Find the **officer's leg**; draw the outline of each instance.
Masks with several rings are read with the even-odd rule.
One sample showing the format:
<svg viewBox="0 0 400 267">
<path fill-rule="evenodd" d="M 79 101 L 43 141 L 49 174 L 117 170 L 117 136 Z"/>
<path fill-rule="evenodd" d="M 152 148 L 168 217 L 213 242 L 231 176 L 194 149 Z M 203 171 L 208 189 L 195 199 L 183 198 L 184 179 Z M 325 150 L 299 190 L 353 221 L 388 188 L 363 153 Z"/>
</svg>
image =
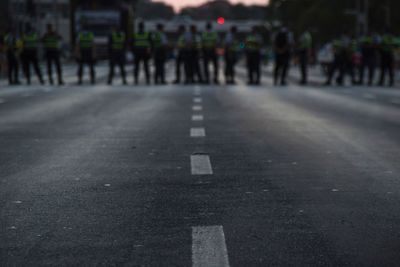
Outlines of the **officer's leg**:
<svg viewBox="0 0 400 267">
<path fill-rule="evenodd" d="M 288 70 L 289 64 L 289 59 L 290 59 L 288 54 L 286 54 L 282 56 L 282 65 L 281 76 L 281 80 L 280 78 L 281 85 L 286 85 L 286 78 Z"/>
<path fill-rule="evenodd" d="M 30 67 L 30 62 L 28 54 L 27 56 L 26 54 L 23 58 L 24 72 L 27 80 L 27 84 L 29 85 L 31 84 Z"/>
<path fill-rule="evenodd" d="M 14 70 L 13 74 L 14 82 L 15 84 L 19 84 L 20 83 L 19 80 L 19 64 L 18 59 L 15 55 L 13 58 L 14 62 Z"/>
<path fill-rule="evenodd" d="M 134 80 L 135 84 L 138 84 L 139 71 L 140 65 L 141 57 L 138 52 L 137 54 L 136 52 L 134 62 Z"/>
<path fill-rule="evenodd" d="M 384 83 L 386 72 L 386 67 L 387 63 L 386 60 L 387 62 L 386 55 L 383 53 L 382 52 L 381 59 L 381 69 L 379 85 L 382 86 L 384 85 Z"/>
<path fill-rule="evenodd" d="M 63 85 L 64 84 L 63 77 L 62 68 L 60 60 L 60 54 L 58 53 L 54 55 L 54 60 L 56 67 L 57 71 L 58 83 L 59 85 Z"/>
<path fill-rule="evenodd" d="M 225 81 L 228 85 L 229 84 L 231 83 L 230 66 L 230 61 L 228 52 L 226 50 L 224 58 L 225 66 L 224 73 L 225 77 Z"/>
<path fill-rule="evenodd" d="M 175 78 L 176 76 L 174 83 L 180 83 L 181 77 L 181 68 L 183 60 L 182 59 L 182 52 L 180 51 L 179 50 L 176 58 L 175 73 Z"/>
<path fill-rule="evenodd" d="M 200 58 L 199 51 L 195 51 L 194 57 L 195 61 L 195 69 L 194 74 L 196 75 L 197 81 L 198 83 L 202 83 L 204 82 L 200 65 Z"/>
<path fill-rule="evenodd" d="M 219 83 L 219 67 L 218 56 L 216 52 L 214 50 L 212 56 L 212 57 L 214 72 L 214 83 Z"/>
<path fill-rule="evenodd" d="M 47 66 L 48 78 L 51 85 L 53 85 L 52 70 L 52 57 L 48 54 L 46 54 L 46 60 Z"/>
<path fill-rule="evenodd" d="M 301 52 L 300 55 L 299 59 L 300 59 L 301 76 L 301 80 L 300 83 L 302 84 L 306 84 L 308 79 L 307 74 L 307 64 L 308 66 L 307 57 L 307 53 L 305 52 Z"/>
<path fill-rule="evenodd" d="M 14 84 L 13 75 L 14 64 L 13 57 L 11 54 L 8 54 L 7 56 L 7 60 L 8 70 L 7 68 L 8 75 L 8 79 L 9 85 L 10 85 Z"/>
<path fill-rule="evenodd" d="M 114 55 L 112 55 L 110 56 L 109 65 L 109 71 L 108 84 L 111 85 L 113 80 L 114 74 L 115 60 Z"/>
<path fill-rule="evenodd" d="M 203 50 L 203 61 L 204 77 L 204 81 L 205 83 L 209 83 L 209 71 L 210 55 L 210 51 L 208 50 Z"/>
<path fill-rule="evenodd" d="M 84 60 L 80 59 L 78 61 L 78 74 L 77 72 L 78 78 L 78 84 L 82 84 L 83 68 L 83 61 Z"/>
<path fill-rule="evenodd" d="M 392 86 L 394 85 L 394 56 L 392 55 L 391 54 L 388 58 L 388 66 L 387 64 L 389 75 L 389 85 Z"/>
<path fill-rule="evenodd" d="M 255 53 L 254 58 L 255 64 L 254 68 L 255 67 L 254 71 L 255 77 L 255 82 L 256 84 L 260 84 L 261 68 L 261 61 L 259 53 L 257 53 L 259 52 Z"/>
<path fill-rule="evenodd" d="M 149 84 L 150 84 L 150 77 L 149 62 L 149 58 L 148 56 L 144 56 L 143 59 L 144 68 L 146 79 L 146 83 Z"/>
<path fill-rule="evenodd" d="M 161 82 L 162 84 L 166 84 L 165 73 L 166 56 L 165 52 L 163 51 L 161 56 L 160 63 L 160 76 Z"/>
<path fill-rule="evenodd" d="M 95 64 L 94 59 L 91 57 L 90 56 L 89 62 L 90 72 L 91 84 L 95 84 L 96 83 Z"/>
<path fill-rule="evenodd" d="M 275 64 L 274 73 L 274 85 L 277 85 L 278 83 L 278 81 L 282 67 L 282 55 L 278 54 L 276 54 Z"/>
<path fill-rule="evenodd" d="M 44 84 L 44 81 L 42 75 L 41 70 L 39 66 L 38 58 L 36 54 L 32 55 L 32 63 L 37 76 L 41 84 Z"/>
<path fill-rule="evenodd" d="M 123 83 L 125 86 L 127 83 L 126 77 L 125 64 L 125 56 L 126 55 L 122 54 L 120 60 L 119 58 L 119 62 L 120 72 L 122 77 Z"/>
<path fill-rule="evenodd" d="M 160 79 L 161 74 L 160 71 L 160 56 L 158 51 L 155 53 L 154 60 L 155 69 L 154 74 L 154 83 L 157 84 L 160 82 L 161 82 Z"/>
</svg>

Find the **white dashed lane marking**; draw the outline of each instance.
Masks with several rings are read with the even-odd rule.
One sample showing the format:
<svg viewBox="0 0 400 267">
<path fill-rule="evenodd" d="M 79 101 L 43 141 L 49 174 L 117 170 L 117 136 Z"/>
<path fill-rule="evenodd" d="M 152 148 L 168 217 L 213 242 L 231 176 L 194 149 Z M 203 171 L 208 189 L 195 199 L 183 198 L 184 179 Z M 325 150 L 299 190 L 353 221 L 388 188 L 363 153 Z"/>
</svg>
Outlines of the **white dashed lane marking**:
<svg viewBox="0 0 400 267">
<path fill-rule="evenodd" d="M 194 175 L 211 175 L 214 173 L 213 172 L 209 156 L 207 155 L 191 155 L 190 160 L 191 158 L 191 174 Z"/>
<path fill-rule="evenodd" d="M 376 99 L 376 96 L 372 94 L 366 93 L 367 94 L 363 94 L 363 97 L 367 99 Z"/>
<path fill-rule="evenodd" d="M 202 103 L 202 98 L 200 97 L 195 97 L 193 100 L 194 103 Z"/>
<path fill-rule="evenodd" d="M 190 131 L 190 136 L 193 137 L 204 137 L 206 136 L 205 129 L 203 128 L 191 128 Z"/>
<path fill-rule="evenodd" d="M 192 227 L 192 267 L 229 267 L 229 261 L 225 238 L 222 226 L 206 226 L 202 227 Z"/>
<path fill-rule="evenodd" d="M 203 121 L 204 120 L 204 116 L 202 115 L 192 115 L 192 121 Z"/>
<path fill-rule="evenodd" d="M 192 108 L 193 111 L 202 111 L 203 109 L 203 107 L 199 105 L 194 105 Z"/>
</svg>

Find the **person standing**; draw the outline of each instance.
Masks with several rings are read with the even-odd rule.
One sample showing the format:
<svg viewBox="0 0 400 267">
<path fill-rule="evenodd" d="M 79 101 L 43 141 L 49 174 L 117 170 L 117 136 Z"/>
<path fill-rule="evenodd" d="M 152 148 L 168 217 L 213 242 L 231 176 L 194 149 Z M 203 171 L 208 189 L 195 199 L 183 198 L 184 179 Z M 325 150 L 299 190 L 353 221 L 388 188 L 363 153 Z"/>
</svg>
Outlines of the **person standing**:
<svg viewBox="0 0 400 267">
<path fill-rule="evenodd" d="M 275 58 L 274 81 L 274 85 L 277 85 L 279 81 L 282 86 L 287 84 L 286 80 L 289 66 L 291 48 L 289 32 L 286 27 L 282 27 L 275 37 L 274 44 L 274 49 L 276 60 Z"/>
<path fill-rule="evenodd" d="M 236 26 L 232 26 L 229 32 L 226 34 L 224 42 L 224 47 L 225 53 L 224 51 L 225 65 L 225 76 L 226 84 L 235 84 L 235 67 L 237 60 L 237 55 L 239 47 L 239 43 L 237 37 L 237 28 Z"/>
<path fill-rule="evenodd" d="M 309 59 L 311 54 L 312 44 L 312 37 L 309 31 L 305 31 L 300 37 L 298 43 L 298 54 L 301 77 L 300 84 L 302 85 L 306 85 L 308 81 L 308 69 Z"/>
<path fill-rule="evenodd" d="M 10 29 L 6 35 L 4 37 L 4 49 L 6 56 L 8 68 L 8 79 L 9 85 L 16 85 L 20 84 L 19 77 L 19 64 L 18 59 L 21 47 L 19 46 L 20 42 L 20 41 L 14 31 L 14 30 Z"/>
<path fill-rule="evenodd" d="M 151 36 L 149 32 L 145 31 L 145 26 L 143 22 L 140 22 L 138 26 L 138 31 L 134 35 L 132 40 L 132 44 L 134 56 L 134 80 L 135 84 L 138 84 L 139 73 L 140 69 L 140 63 L 143 62 L 146 79 L 146 83 L 150 85 L 150 79 L 149 60 L 151 56 L 151 51 L 152 43 Z"/>
<path fill-rule="evenodd" d="M 165 33 L 164 32 L 164 27 L 162 24 L 158 24 L 156 32 L 153 33 L 153 37 L 152 37 L 154 49 L 154 61 L 155 67 L 154 80 L 155 84 L 166 84 L 165 75 L 165 65 L 167 57 L 167 51 L 168 41 Z"/>
<path fill-rule="evenodd" d="M 47 30 L 46 34 L 42 37 L 42 41 L 45 49 L 45 56 L 47 64 L 48 77 L 51 85 L 53 85 L 52 68 L 54 62 L 57 72 L 58 82 L 59 86 L 64 84 L 62 76 L 62 69 L 60 61 L 60 47 L 62 38 L 58 33 L 54 31 L 52 25 L 48 23 Z"/>
<path fill-rule="evenodd" d="M 38 33 L 34 31 L 32 27 L 29 24 L 25 33 L 22 39 L 23 47 L 23 51 L 21 55 L 23 66 L 24 72 L 27 80 L 27 84 L 30 85 L 31 81 L 30 66 L 32 65 L 41 84 L 45 84 L 43 79 L 41 70 L 39 66 L 38 53 L 39 37 Z"/>
<path fill-rule="evenodd" d="M 261 65 L 261 54 L 262 40 L 260 36 L 258 35 L 256 26 L 254 26 L 251 33 L 247 37 L 245 42 L 247 62 L 248 76 L 248 84 L 253 85 L 260 85 Z"/>
<path fill-rule="evenodd" d="M 338 39 L 333 40 L 332 44 L 334 56 L 334 60 L 329 68 L 327 82 L 326 80 L 325 85 L 331 85 L 333 77 L 338 70 L 339 73 L 336 79 L 336 83 L 339 85 L 343 85 L 343 81 L 345 68 L 345 59 L 346 55 L 345 46 L 342 39 L 338 37 Z"/>
<path fill-rule="evenodd" d="M 180 25 L 178 29 L 178 38 L 176 47 L 177 51 L 176 58 L 176 67 L 175 65 L 176 71 L 175 69 L 176 77 L 174 83 L 174 84 L 178 84 L 181 82 L 182 66 L 184 69 L 186 75 L 185 55 L 186 52 L 187 54 L 187 50 L 185 48 L 186 44 L 185 43 L 185 35 L 186 29 L 184 25 Z"/>
<path fill-rule="evenodd" d="M 91 84 L 95 84 L 96 80 L 95 73 L 95 58 L 94 53 L 95 55 L 94 33 L 90 31 L 84 30 L 79 33 L 77 42 L 78 44 L 77 48 L 78 68 L 78 84 L 81 85 L 84 72 L 84 65 L 88 65 L 90 69 L 90 76 Z"/>
<path fill-rule="evenodd" d="M 392 34 L 391 35 L 388 31 L 381 37 L 380 48 L 381 68 L 381 72 L 380 77 L 379 86 L 383 86 L 385 82 L 386 73 L 388 73 L 389 77 L 389 86 L 393 86 L 394 84 L 394 46 L 395 48 L 394 38 Z"/>
<path fill-rule="evenodd" d="M 219 41 L 218 33 L 212 30 L 212 24 L 207 22 L 206 26 L 206 30 L 202 34 L 202 44 L 203 56 L 205 83 L 208 84 L 210 83 L 209 66 L 210 61 L 213 65 L 214 75 L 214 83 L 217 84 L 219 83 L 218 74 L 219 76 L 219 68 L 217 50 L 218 45 Z"/>
<path fill-rule="evenodd" d="M 365 69 L 368 69 L 368 85 L 371 86 L 373 82 L 375 74 L 375 70 L 377 61 L 377 53 L 378 41 L 375 35 L 371 34 L 363 36 L 360 40 L 361 58 L 361 62 L 359 70 L 359 77 L 358 84 L 363 86 L 364 82 L 364 77 Z"/>
<path fill-rule="evenodd" d="M 196 82 L 199 83 L 203 83 L 203 78 L 200 67 L 200 60 L 201 42 L 201 38 L 197 32 L 197 28 L 195 25 L 191 25 L 189 33 L 185 37 L 185 41 L 188 51 L 186 57 L 186 63 L 187 67 L 188 77 L 187 83 L 191 84 Z"/>
<path fill-rule="evenodd" d="M 109 73 L 108 84 L 111 85 L 114 77 L 115 65 L 119 66 L 121 77 L 122 75 L 123 85 L 127 85 L 126 75 L 125 68 L 125 62 L 126 40 L 126 36 L 124 32 L 120 30 L 113 29 L 108 41 L 109 61 Z"/>
</svg>

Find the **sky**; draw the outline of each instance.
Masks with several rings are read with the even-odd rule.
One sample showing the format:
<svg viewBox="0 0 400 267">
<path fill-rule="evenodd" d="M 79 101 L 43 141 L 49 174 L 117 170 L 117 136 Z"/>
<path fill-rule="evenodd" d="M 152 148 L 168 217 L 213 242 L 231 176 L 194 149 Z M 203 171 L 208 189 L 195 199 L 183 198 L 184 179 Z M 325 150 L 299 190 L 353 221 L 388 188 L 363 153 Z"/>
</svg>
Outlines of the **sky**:
<svg viewBox="0 0 400 267">
<path fill-rule="evenodd" d="M 160 2 L 164 2 L 169 4 L 173 6 L 176 11 L 179 11 L 182 7 L 189 6 L 194 6 L 199 5 L 203 3 L 208 2 L 208 0 L 155 0 L 153 1 Z M 252 4 L 259 4 L 263 5 L 267 4 L 269 0 L 229 0 L 229 2 L 234 3 L 242 3 L 247 5 Z"/>
</svg>

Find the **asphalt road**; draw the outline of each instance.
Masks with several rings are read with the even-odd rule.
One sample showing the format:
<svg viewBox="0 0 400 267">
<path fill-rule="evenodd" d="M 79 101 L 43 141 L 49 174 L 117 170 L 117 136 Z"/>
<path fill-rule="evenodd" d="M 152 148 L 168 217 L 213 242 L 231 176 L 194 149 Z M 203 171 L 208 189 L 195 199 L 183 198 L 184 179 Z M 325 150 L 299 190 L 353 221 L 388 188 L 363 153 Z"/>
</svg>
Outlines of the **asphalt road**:
<svg viewBox="0 0 400 267">
<path fill-rule="evenodd" d="M 236 86 L 118 86 L 103 85 L 78 87 L 71 85 L 62 87 L 38 86 L 1 87 L 0 95 L 0 266 L 283 266 L 400 266 L 400 90 L 362 87 L 272 87 L 270 79 L 265 77 L 263 87 L 246 86 L 243 80 Z"/>
</svg>

